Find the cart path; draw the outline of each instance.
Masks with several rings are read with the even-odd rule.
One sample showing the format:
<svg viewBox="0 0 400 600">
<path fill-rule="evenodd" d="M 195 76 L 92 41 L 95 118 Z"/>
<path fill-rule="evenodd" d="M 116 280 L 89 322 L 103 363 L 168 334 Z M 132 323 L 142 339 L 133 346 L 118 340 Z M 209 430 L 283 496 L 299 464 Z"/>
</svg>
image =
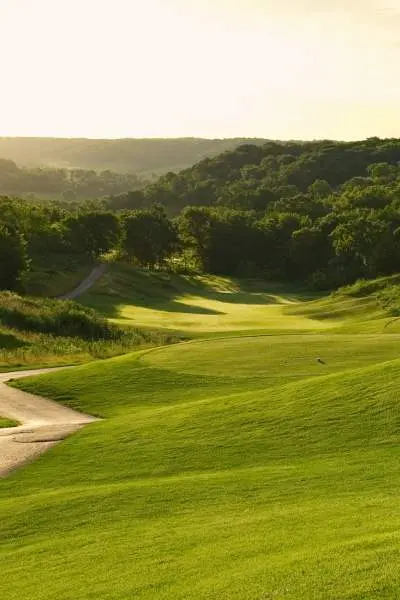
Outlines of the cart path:
<svg viewBox="0 0 400 600">
<path fill-rule="evenodd" d="M 84 279 L 81 282 L 75 289 L 67 293 L 60 296 L 59 297 L 60 300 L 74 299 L 78 297 L 90 289 L 97 281 L 107 270 L 107 264 L 102 264 L 92 269 L 91 273 Z"/>
<path fill-rule="evenodd" d="M 36 370 L 0 373 L 0 416 L 18 421 L 21 425 L 16 427 L 0 428 L 0 477 L 3 477 L 20 466 L 35 459 L 48 449 L 87 424 L 98 420 L 97 418 L 75 411 L 69 408 L 41 397 L 24 392 L 6 385 L 5 382 L 14 379 L 55 371 L 60 369 L 40 369 Z"/>
</svg>

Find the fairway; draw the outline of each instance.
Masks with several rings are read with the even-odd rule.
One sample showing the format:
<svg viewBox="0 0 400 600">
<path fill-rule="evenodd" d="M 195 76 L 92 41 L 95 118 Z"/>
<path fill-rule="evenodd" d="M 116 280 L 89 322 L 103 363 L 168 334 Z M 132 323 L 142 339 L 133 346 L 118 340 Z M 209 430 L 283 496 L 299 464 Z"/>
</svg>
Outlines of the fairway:
<svg viewBox="0 0 400 600">
<path fill-rule="evenodd" d="M 346 315 L 315 319 L 315 311 L 334 309 L 335 299 L 307 300 L 303 295 L 266 290 L 245 292 L 252 298 L 258 293 L 264 302 L 224 302 L 232 308 L 224 324 L 229 336 L 197 340 L 144 351 L 17 382 L 16 386 L 104 419 L 90 425 L 0 484 L 0 552 L 3 578 L 7 581 L 7 600 L 131 600 L 265 600 L 275 599 L 363 600 L 399 598 L 400 514 L 398 510 L 400 448 L 399 410 L 400 336 L 377 327 L 369 333 L 348 333 L 344 328 L 352 316 L 352 327 L 357 328 L 357 302 Z M 204 325 L 195 325 L 197 333 L 218 315 L 197 315 Z M 143 307 L 158 324 L 161 310 Z M 193 315 L 185 313 L 185 329 L 189 329 Z M 138 318 L 135 305 L 125 309 Z M 274 303 L 265 301 L 267 296 L 280 296 Z M 232 314 L 244 313 L 234 325 Z M 271 320 L 266 328 L 261 312 Z M 259 334 L 270 327 L 275 334 Z M 255 324 L 248 329 L 245 333 L 244 322 Z M 122 305 L 116 296 L 113 307 Z"/>
<path fill-rule="evenodd" d="M 181 276 L 162 273 L 156 274 L 134 269 L 128 265 L 115 265 L 93 287 L 82 299 L 84 303 L 107 315 L 113 322 L 123 325 L 171 330 L 201 336 L 229 333 L 267 331 L 309 331 L 326 329 L 337 325 L 336 321 L 327 319 L 322 321 L 296 311 L 291 315 L 288 309 L 305 303 L 311 295 L 285 286 L 269 286 L 259 281 L 241 281 L 215 276 Z"/>
</svg>

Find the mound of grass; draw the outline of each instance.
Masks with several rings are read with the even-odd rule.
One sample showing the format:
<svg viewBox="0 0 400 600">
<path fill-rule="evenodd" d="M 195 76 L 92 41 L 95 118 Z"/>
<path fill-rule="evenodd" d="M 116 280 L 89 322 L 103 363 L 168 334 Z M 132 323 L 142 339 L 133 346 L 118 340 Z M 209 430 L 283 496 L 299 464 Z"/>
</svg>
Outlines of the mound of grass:
<svg viewBox="0 0 400 600">
<path fill-rule="evenodd" d="M 372 280 L 359 280 L 355 284 L 341 288 L 329 296 L 304 303 L 286 307 L 285 312 L 289 315 L 307 317 L 330 325 L 334 324 L 338 332 L 358 333 L 362 332 L 369 333 L 392 333 L 400 331 L 400 323 L 397 319 L 400 314 L 400 275 L 396 275 Z"/>
<path fill-rule="evenodd" d="M 55 297 L 60 296 L 76 288 L 83 279 L 88 276 L 93 266 L 86 256 L 76 255 L 60 254 L 54 253 L 48 253 L 44 256 L 37 255 L 33 257 L 32 267 L 30 272 L 25 276 L 24 285 L 24 289 L 28 295 L 46 297 Z"/>
<path fill-rule="evenodd" d="M 397 569 L 399 554 L 398 532 L 400 524 L 398 509 L 400 413 L 398 395 L 400 360 L 394 360 L 396 336 L 361 336 L 337 341 L 312 335 L 232 340 L 211 340 L 143 352 L 15 383 L 19 387 L 105 418 L 55 448 L 36 463 L 5 480 L 0 489 L 1 570 L 8 583 L 9 600 L 35 596 L 35 600 L 81 598 L 163 600 L 258 600 L 268 598 L 346 600 L 397 597 L 400 590 Z M 328 374 L 321 374 L 313 353 L 329 349 Z"/>
<path fill-rule="evenodd" d="M 361 297 L 365 297 L 385 290 L 386 288 L 400 285 L 400 274 L 388 277 L 382 277 L 377 279 L 369 280 L 361 279 L 351 285 L 340 288 L 334 295 L 340 296 Z"/>
<path fill-rule="evenodd" d="M 78 336 L 84 339 L 111 339 L 121 333 L 109 324 L 104 318 L 93 310 L 73 301 L 63 301 L 47 298 L 37 298 L 22 296 L 12 292 L 1 292 L 0 297 L 0 323 L 4 326 L 19 330 L 60 335 L 67 337 L 74 337 Z"/>
<path fill-rule="evenodd" d="M 106 358 L 122 354 L 137 348 L 171 343 L 178 338 L 155 331 L 136 328 L 124 329 L 112 324 L 105 318 L 94 310 L 73 301 L 64 301 L 46 298 L 23 297 L 11 292 L 2 292 L 0 296 L 0 370 L 6 370 L 28 366 L 32 367 L 51 366 L 66 364 L 75 364 L 101 358 Z"/>
</svg>

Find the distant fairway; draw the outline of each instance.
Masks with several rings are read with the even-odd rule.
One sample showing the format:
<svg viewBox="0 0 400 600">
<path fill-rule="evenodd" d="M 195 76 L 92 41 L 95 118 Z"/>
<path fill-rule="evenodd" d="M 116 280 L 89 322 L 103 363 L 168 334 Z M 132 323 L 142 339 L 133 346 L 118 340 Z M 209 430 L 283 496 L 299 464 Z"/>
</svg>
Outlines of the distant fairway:
<svg viewBox="0 0 400 600">
<path fill-rule="evenodd" d="M 289 314 L 287 309 L 307 300 L 309 296 L 284 286 L 263 286 L 260 281 L 240 282 L 227 278 L 206 276 L 186 277 L 161 273 L 157 275 L 135 270 L 126 266 L 116 266 L 102 278 L 83 299 L 85 303 L 101 311 L 113 321 L 121 324 L 185 332 L 191 335 L 221 334 L 229 332 L 274 331 L 308 331 L 324 329 L 335 326 L 335 322 L 320 321 L 299 313 Z"/>
<path fill-rule="evenodd" d="M 131 295 L 141 306 L 128 305 L 128 274 L 123 282 L 109 279 L 108 295 L 98 288 L 85 299 L 115 319 L 122 319 L 159 324 L 167 311 L 166 327 L 223 336 L 154 349 L 18 382 L 18 387 L 58 400 L 82 411 L 106 418 L 74 435 L 33 464 L 0 483 L 0 554 L 3 578 L 7 583 L 7 600 L 257 600 L 363 600 L 400 598 L 400 513 L 398 509 L 400 484 L 400 336 L 384 327 L 390 320 L 372 300 L 333 298 L 309 299 L 290 290 L 234 289 L 238 283 L 220 280 L 198 282 L 198 294 L 187 295 L 194 282 L 166 281 L 157 280 L 144 287 L 140 273 L 131 282 Z M 188 304 L 224 314 L 180 312 L 183 297 Z"/>
</svg>

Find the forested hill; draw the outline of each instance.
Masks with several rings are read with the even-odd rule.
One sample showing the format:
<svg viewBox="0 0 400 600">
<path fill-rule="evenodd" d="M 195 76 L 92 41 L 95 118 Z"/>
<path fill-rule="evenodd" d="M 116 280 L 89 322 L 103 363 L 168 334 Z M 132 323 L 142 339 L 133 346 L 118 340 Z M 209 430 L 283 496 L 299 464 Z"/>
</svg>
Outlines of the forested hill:
<svg viewBox="0 0 400 600">
<path fill-rule="evenodd" d="M 263 211 L 274 207 L 280 210 L 298 212 L 298 204 L 305 200 L 304 195 L 310 191 L 310 186 L 319 187 L 319 193 L 325 195 L 339 191 L 343 185 L 364 187 L 372 181 L 370 166 L 385 163 L 394 167 L 400 162 L 400 140 L 371 138 L 365 141 L 351 142 L 338 142 L 324 141 L 300 143 L 292 142 L 268 142 L 263 145 L 244 144 L 232 151 L 227 151 L 213 158 L 206 158 L 191 167 L 176 174 L 171 172 L 163 176 L 143 193 L 115 199 L 115 205 L 121 204 L 125 208 L 135 208 L 156 202 L 162 203 L 170 213 L 178 212 L 188 205 L 212 206 L 216 205 L 238 209 Z M 371 170 L 375 172 L 379 167 L 373 166 Z"/>
<path fill-rule="evenodd" d="M 168 173 L 152 185 L 85 204 L 73 203 L 66 199 L 57 203 L 41 203 L 33 199 L 0 198 L 0 287 L 13 288 L 21 281 L 35 257 L 46 255 L 49 251 L 64 256 L 75 254 L 97 260 L 104 255 L 123 258 L 145 268 L 179 269 L 210 273 L 262 277 L 275 281 L 298 281 L 318 289 L 330 289 L 351 283 L 360 278 L 373 278 L 400 272 L 400 140 L 369 140 L 351 143 L 318 142 L 305 144 L 269 142 L 261 147 L 247 144 L 212 159 L 206 159 L 179 174 Z"/>
<path fill-rule="evenodd" d="M 0 141 L 0 158 L 12 160 L 20 166 L 49 166 L 65 168 L 72 168 L 102 170 L 108 170 L 125 173 L 151 173 L 160 174 L 169 171 L 175 171 L 189 167 L 198 161 L 208 156 L 212 157 L 224 151 L 233 149 L 245 142 L 261 144 L 267 140 L 237 138 L 227 139 L 178 138 L 174 139 L 74 139 L 52 138 L 8 138 L 2 137 Z"/>
</svg>

